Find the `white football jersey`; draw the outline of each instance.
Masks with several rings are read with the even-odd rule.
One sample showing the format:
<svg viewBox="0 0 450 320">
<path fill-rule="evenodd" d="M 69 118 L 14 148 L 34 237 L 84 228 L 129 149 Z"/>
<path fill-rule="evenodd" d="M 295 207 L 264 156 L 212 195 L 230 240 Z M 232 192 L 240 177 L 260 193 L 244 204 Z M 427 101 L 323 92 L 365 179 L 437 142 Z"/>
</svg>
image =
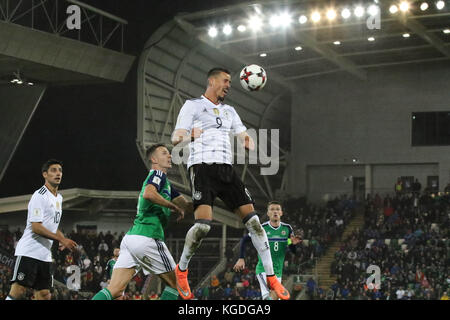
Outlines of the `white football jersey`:
<svg viewBox="0 0 450 320">
<path fill-rule="evenodd" d="M 34 192 L 28 205 L 27 223 L 23 234 L 16 247 L 15 256 L 26 256 L 43 261 L 52 262 L 51 249 L 53 241 L 35 233 L 32 230 L 32 222 L 41 222 L 44 227 L 53 233 L 56 233 L 62 216 L 62 203 L 63 199 L 60 193 L 56 197 L 44 186 Z"/>
<path fill-rule="evenodd" d="M 185 129 L 190 132 L 195 127 L 203 130 L 202 135 L 189 144 L 189 155 L 187 167 L 200 163 L 219 163 L 232 164 L 232 155 L 230 139 L 230 134 L 237 135 L 247 130 L 233 106 L 225 104 L 215 104 L 202 95 L 201 98 L 194 99 L 186 101 L 181 109 L 177 119 L 175 130 L 180 129 Z"/>
</svg>

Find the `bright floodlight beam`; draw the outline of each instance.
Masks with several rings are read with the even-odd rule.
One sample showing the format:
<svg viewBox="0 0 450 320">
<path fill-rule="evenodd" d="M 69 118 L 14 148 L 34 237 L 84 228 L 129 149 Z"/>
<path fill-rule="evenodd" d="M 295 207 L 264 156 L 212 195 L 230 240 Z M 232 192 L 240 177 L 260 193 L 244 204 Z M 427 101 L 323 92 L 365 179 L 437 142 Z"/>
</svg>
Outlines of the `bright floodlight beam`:
<svg viewBox="0 0 450 320">
<path fill-rule="evenodd" d="M 228 24 L 224 26 L 222 30 L 222 32 L 226 35 L 230 35 L 232 33 L 232 29 L 231 25 Z"/>
<path fill-rule="evenodd" d="M 393 14 L 397 13 L 398 11 L 398 7 L 395 5 L 391 5 L 389 9 L 390 13 Z"/>
<path fill-rule="evenodd" d="M 292 23 L 292 17 L 289 13 L 285 12 L 279 15 L 281 23 L 280 24 L 281 26 L 286 28 L 287 27 Z"/>
<path fill-rule="evenodd" d="M 439 1 L 437 1 L 436 4 L 436 8 L 439 10 L 443 9 L 445 6 L 445 2 L 441 0 Z"/>
<path fill-rule="evenodd" d="M 364 14 L 364 8 L 361 6 L 357 6 L 354 11 L 355 16 L 359 18 L 363 16 Z"/>
<path fill-rule="evenodd" d="M 210 27 L 208 31 L 208 35 L 212 38 L 216 37 L 218 33 L 217 28 L 213 27 Z"/>
<path fill-rule="evenodd" d="M 312 13 L 311 18 L 313 22 L 317 22 L 320 21 L 321 17 L 320 13 L 317 11 L 316 11 Z"/>
<path fill-rule="evenodd" d="M 238 31 L 241 32 L 245 32 L 247 28 L 246 27 L 245 25 L 239 25 L 237 28 Z"/>
<path fill-rule="evenodd" d="M 341 15 L 344 19 L 348 19 L 351 15 L 351 11 L 347 8 L 344 8 L 341 13 Z"/>
<path fill-rule="evenodd" d="M 305 15 L 301 15 L 299 18 L 299 23 L 302 24 L 306 23 L 308 19 Z"/>
<path fill-rule="evenodd" d="M 378 14 L 380 10 L 378 6 L 376 5 L 373 5 L 369 6 L 368 10 L 367 10 L 370 16 L 374 16 Z"/>
<path fill-rule="evenodd" d="M 279 26 L 281 23 L 281 19 L 279 15 L 273 15 L 269 20 L 269 24 L 273 27 L 275 28 Z"/>
<path fill-rule="evenodd" d="M 409 10 L 409 3 L 406 1 L 402 1 L 399 6 L 400 10 L 403 12 L 405 12 Z"/>
<path fill-rule="evenodd" d="M 337 15 L 335 10 L 333 9 L 329 9 L 326 14 L 326 15 L 328 19 L 329 20 L 331 21 L 335 19 Z"/>
<path fill-rule="evenodd" d="M 257 16 L 254 16 L 250 17 L 248 26 L 249 26 L 250 29 L 255 32 L 261 29 L 262 25 L 262 19 Z"/>
<path fill-rule="evenodd" d="M 427 10 L 429 6 L 427 2 L 423 2 L 420 6 L 421 11 L 423 11 Z"/>
</svg>

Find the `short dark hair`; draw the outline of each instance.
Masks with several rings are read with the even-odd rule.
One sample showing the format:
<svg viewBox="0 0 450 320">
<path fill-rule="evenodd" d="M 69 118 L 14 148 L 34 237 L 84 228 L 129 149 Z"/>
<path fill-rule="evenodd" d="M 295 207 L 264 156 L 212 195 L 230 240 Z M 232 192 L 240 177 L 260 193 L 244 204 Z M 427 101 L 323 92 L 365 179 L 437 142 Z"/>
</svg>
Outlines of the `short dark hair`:
<svg viewBox="0 0 450 320">
<path fill-rule="evenodd" d="M 55 164 L 59 164 L 62 168 L 63 164 L 62 161 L 54 159 L 49 159 L 49 160 L 45 162 L 42 166 L 41 172 L 47 172 L 50 166 Z"/>
<path fill-rule="evenodd" d="M 282 204 L 280 202 L 276 201 L 269 201 L 267 205 L 267 207 L 268 209 L 270 205 L 279 205 L 281 208 L 282 210 Z"/>
<path fill-rule="evenodd" d="M 167 146 L 166 145 L 162 143 L 157 143 L 159 144 L 155 144 L 149 147 L 146 151 L 146 158 L 149 160 L 151 156 L 156 150 L 156 149 L 160 147 L 164 147 L 167 148 Z"/>
<path fill-rule="evenodd" d="M 227 74 L 231 74 L 230 71 L 224 68 L 219 67 L 215 67 L 215 68 L 210 69 L 207 75 L 207 79 L 211 78 L 209 77 L 215 76 L 222 72 L 226 73 Z"/>
</svg>

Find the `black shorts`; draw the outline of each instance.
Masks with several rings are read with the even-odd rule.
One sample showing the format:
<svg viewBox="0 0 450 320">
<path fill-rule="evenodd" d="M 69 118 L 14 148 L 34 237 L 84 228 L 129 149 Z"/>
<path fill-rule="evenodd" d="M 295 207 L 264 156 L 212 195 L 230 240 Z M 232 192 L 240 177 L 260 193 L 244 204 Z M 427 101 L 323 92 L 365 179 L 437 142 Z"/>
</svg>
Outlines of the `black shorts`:
<svg viewBox="0 0 450 320">
<path fill-rule="evenodd" d="M 31 288 L 37 290 L 49 289 L 53 287 L 53 280 L 52 263 L 39 260 L 30 257 L 24 256 L 17 256 L 14 269 L 13 276 L 11 283 L 17 282 L 19 284 L 25 287 Z"/>
<path fill-rule="evenodd" d="M 191 182 L 191 188 L 194 210 L 200 205 L 208 205 L 213 207 L 213 203 L 216 197 L 219 197 L 229 209 L 233 211 L 242 205 L 251 204 L 255 204 L 250 193 L 234 170 L 232 166 L 227 164 L 209 164 L 203 163 L 192 165 L 189 169 L 189 174 Z"/>
</svg>

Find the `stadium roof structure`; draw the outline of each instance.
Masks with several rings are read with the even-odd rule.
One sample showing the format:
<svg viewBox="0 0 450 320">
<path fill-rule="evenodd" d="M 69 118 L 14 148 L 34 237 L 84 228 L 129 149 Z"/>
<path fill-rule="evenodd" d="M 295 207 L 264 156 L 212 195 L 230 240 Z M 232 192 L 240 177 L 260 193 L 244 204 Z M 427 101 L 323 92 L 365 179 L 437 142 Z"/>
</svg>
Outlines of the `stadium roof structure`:
<svg viewBox="0 0 450 320">
<path fill-rule="evenodd" d="M 133 217 L 136 213 L 136 208 L 139 191 L 122 191 L 100 190 L 93 190 L 77 188 L 73 188 L 59 191 L 64 198 L 63 207 L 64 212 L 71 214 L 76 214 L 95 219 L 101 212 L 103 217 L 112 216 L 120 216 Z M 3 198 L 0 199 L 0 214 L 11 213 L 13 212 L 26 211 L 30 199 L 32 195 L 25 195 Z M 243 228 L 243 224 L 233 213 L 217 207 L 214 212 L 214 221 L 239 229 Z M 193 224 L 193 216 L 187 216 L 181 222 Z M 184 194 L 186 198 L 190 197 Z"/>
<path fill-rule="evenodd" d="M 368 70 L 383 67 L 450 60 L 450 1 L 443 1 L 439 4 L 435 1 L 414 0 L 404 1 L 396 0 L 336 1 L 334 6 L 330 6 L 330 1 L 290 0 L 286 1 L 268 1 L 248 2 L 217 9 L 177 15 L 176 20 L 181 24 L 189 27 L 198 38 L 214 47 L 239 59 L 249 60 L 264 67 L 269 75 L 275 73 L 279 79 L 294 85 L 297 80 L 319 76 L 331 73 L 344 72 L 349 73 L 360 79 L 366 79 Z M 252 32 L 248 26 L 252 18 L 258 17 L 262 23 L 260 31 Z M 223 34 L 222 29 L 225 24 L 229 24 L 233 30 L 231 34 Z M 214 38 L 207 34 L 212 27 L 216 28 L 217 34 Z M 317 22 L 312 21 L 313 12 L 320 18 Z M 241 32 L 236 29 L 239 25 L 244 26 L 246 30 Z M 347 18 L 343 18 L 342 11 L 347 8 Z M 282 24 L 291 18 L 289 26 Z"/>
<path fill-rule="evenodd" d="M 0 84 L 10 84 L 11 80 L 24 78 L 29 82 L 47 85 L 63 85 L 123 82 L 134 61 L 135 57 L 124 52 L 124 29 L 128 22 L 120 18 L 76 0 L 56 0 L 44 1 L 22 0 L 20 1 L 0 1 Z M 78 8 L 79 26 L 73 27 L 68 24 L 74 11 L 69 10 L 70 6 Z"/>
</svg>

